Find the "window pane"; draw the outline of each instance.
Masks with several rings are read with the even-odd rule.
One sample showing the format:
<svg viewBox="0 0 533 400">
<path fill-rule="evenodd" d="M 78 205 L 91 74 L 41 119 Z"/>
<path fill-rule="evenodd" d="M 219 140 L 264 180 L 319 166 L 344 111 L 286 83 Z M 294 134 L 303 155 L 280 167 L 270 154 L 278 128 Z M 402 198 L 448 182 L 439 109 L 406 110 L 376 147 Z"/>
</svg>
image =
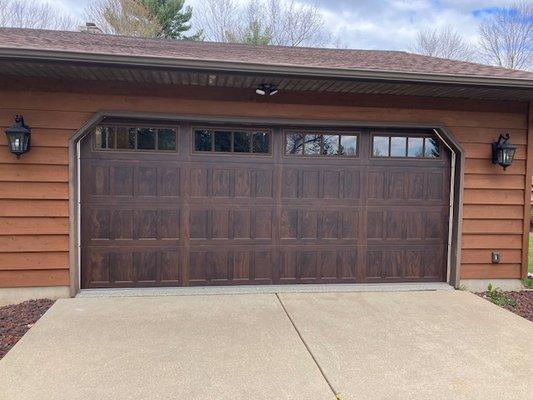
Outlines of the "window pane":
<svg viewBox="0 0 533 400">
<path fill-rule="evenodd" d="M 208 130 L 196 130 L 195 133 L 195 151 L 211 151 L 212 149 L 212 132 Z"/>
<path fill-rule="evenodd" d="M 253 153 L 269 153 L 269 136 L 267 133 L 261 132 L 255 132 L 253 135 Z"/>
<path fill-rule="evenodd" d="M 420 157 L 420 158 L 424 156 L 423 149 L 423 138 L 412 137 L 408 137 L 408 157 Z"/>
<path fill-rule="evenodd" d="M 357 153 L 357 136 L 351 135 L 341 135 L 341 147 L 339 153 L 341 155 L 355 156 Z"/>
<path fill-rule="evenodd" d="M 231 139 L 232 133 L 228 131 L 215 131 L 215 151 L 220 152 L 230 152 L 231 150 Z"/>
<path fill-rule="evenodd" d="M 175 130 L 171 129 L 158 129 L 158 150 L 176 150 L 176 134 Z"/>
<path fill-rule="evenodd" d="M 305 154 L 308 155 L 316 155 L 320 154 L 320 143 L 321 135 L 317 135 L 313 134 L 315 135 L 305 135 Z"/>
<path fill-rule="evenodd" d="M 374 136 L 373 139 L 373 156 L 378 157 L 385 157 L 389 156 L 389 137 L 379 136 Z"/>
<path fill-rule="evenodd" d="M 286 154 L 303 154 L 303 144 L 305 135 L 297 133 L 291 133 L 286 135 Z"/>
<path fill-rule="evenodd" d="M 155 150 L 155 129 L 151 128 L 139 128 L 137 131 L 137 148 L 145 150 Z"/>
<path fill-rule="evenodd" d="M 114 149 L 114 128 L 108 127 L 98 126 L 95 131 L 95 149 Z"/>
<path fill-rule="evenodd" d="M 439 157 L 439 145 L 437 139 L 433 138 L 426 138 L 424 139 L 425 143 L 424 156 L 427 158 L 435 158 Z"/>
<path fill-rule="evenodd" d="M 123 127 L 116 127 L 116 141 L 117 149 L 135 149 L 135 129 Z"/>
<path fill-rule="evenodd" d="M 325 155 L 337 155 L 339 150 L 339 136 L 337 135 L 324 135 L 323 138 L 323 149 L 322 154 Z"/>
<path fill-rule="evenodd" d="M 251 140 L 252 134 L 249 132 L 234 132 L 234 151 L 237 152 L 248 152 L 248 154 L 251 150 Z"/>
<path fill-rule="evenodd" d="M 393 157 L 405 157 L 406 155 L 406 142 L 407 138 L 405 137 L 391 137 L 391 145 L 390 156 Z"/>
</svg>

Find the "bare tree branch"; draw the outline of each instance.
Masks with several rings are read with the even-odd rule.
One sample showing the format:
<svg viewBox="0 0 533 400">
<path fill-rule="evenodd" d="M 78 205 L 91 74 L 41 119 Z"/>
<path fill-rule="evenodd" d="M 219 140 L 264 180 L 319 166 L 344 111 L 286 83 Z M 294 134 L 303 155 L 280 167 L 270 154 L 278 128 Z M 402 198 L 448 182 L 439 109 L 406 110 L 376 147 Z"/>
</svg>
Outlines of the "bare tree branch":
<svg viewBox="0 0 533 400">
<path fill-rule="evenodd" d="M 222 0 L 218 1 L 202 0 L 195 10 L 194 22 L 199 30 L 203 31 L 205 39 L 212 41 L 229 42 L 250 42 L 249 37 L 259 38 L 261 42 L 265 41 L 269 44 L 291 46 L 320 46 L 326 44 L 330 39 L 324 25 L 324 20 L 317 6 L 305 5 L 293 0 L 249 0 L 243 5 L 234 0 Z"/>
<path fill-rule="evenodd" d="M 24 0 L 0 0 L 0 26 L 5 27 L 60 30 L 72 30 L 78 25 L 77 21 L 69 15 L 62 12 L 55 7 L 48 3 L 40 3 Z"/>
<path fill-rule="evenodd" d="M 95 23 L 102 31 L 103 33 L 142 37 L 158 37 L 161 33 L 163 29 L 157 20 L 140 1 L 134 0 L 94 0 L 85 8 L 85 17 L 87 21 Z"/>
<path fill-rule="evenodd" d="M 480 25 L 479 30 L 479 51 L 482 58 L 485 62 L 507 68 L 516 69 L 533 69 L 533 3 L 524 1 L 521 1 L 508 8 L 499 9 L 486 18 Z"/>
<path fill-rule="evenodd" d="M 416 41 L 409 49 L 413 53 L 435 57 L 467 61 L 472 59 L 475 52 L 472 46 L 467 43 L 459 33 L 448 27 L 440 30 L 434 29 L 419 32 Z"/>
<path fill-rule="evenodd" d="M 232 42 L 238 35 L 237 31 L 239 27 L 239 17 L 240 9 L 236 0 L 219 0 L 215 1 L 209 0 L 203 0 L 194 8 L 193 19 L 193 24 L 201 30 L 206 40 L 218 42 Z"/>
</svg>

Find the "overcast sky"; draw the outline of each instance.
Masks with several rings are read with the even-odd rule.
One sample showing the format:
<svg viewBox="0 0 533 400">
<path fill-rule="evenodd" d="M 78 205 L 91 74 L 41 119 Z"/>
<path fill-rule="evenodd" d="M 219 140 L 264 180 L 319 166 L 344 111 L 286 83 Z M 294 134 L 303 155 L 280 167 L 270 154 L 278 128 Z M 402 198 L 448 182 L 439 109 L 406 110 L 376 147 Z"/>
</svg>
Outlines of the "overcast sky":
<svg viewBox="0 0 533 400">
<path fill-rule="evenodd" d="M 479 19 L 499 8 L 509 6 L 514 0 L 352 0 L 348 1 L 338 0 L 299 0 L 303 3 L 318 4 L 331 31 L 333 37 L 337 37 L 344 46 L 351 48 L 405 50 L 416 37 L 418 31 L 430 28 L 450 26 L 462 34 L 467 40 L 475 41 Z M 84 7 L 89 0 L 38 0 L 52 3 L 82 19 Z M 198 0 L 187 0 L 186 4 L 190 4 L 193 8 Z"/>
</svg>

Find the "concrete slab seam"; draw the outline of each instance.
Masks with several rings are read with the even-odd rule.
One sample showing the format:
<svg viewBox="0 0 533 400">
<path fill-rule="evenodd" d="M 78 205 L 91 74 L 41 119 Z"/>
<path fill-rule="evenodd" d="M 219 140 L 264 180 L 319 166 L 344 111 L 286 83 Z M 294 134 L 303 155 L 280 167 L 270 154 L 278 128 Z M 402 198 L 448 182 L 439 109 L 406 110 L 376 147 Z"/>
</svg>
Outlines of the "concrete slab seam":
<svg viewBox="0 0 533 400">
<path fill-rule="evenodd" d="M 302 335 L 288 311 L 280 298 L 278 293 L 275 293 L 276 296 L 282 308 L 286 315 L 296 332 L 299 338 L 309 354 L 325 380 L 337 400 L 341 400 L 340 393 L 335 389 L 333 385 L 328 378 L 325 372 L 320 365 L 318 361 L 308 345 Z"/>
</svg>

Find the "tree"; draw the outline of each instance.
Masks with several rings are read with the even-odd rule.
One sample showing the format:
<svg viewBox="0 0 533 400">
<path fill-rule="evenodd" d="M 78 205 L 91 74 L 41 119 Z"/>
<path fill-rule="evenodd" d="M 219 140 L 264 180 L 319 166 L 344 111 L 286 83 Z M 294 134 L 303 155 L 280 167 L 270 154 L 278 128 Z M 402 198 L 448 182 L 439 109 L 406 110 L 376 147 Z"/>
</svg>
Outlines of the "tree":
<svg viewBox="0 0 533 400">
<path fill-rule="evenodd" d="M 62 12 L 53 6 L 47 3 L 42 3 L 32 2 L 25 0 L 0 0 L 0 27 L 28 28 L 33 29 L 72 30 L 78 23 L 70 16 Z"/>
<path fill-rule="evenodd" d="M 190 30 L 191 26 L 188 24 L 192 17 L 192 9 L 189 5 L 183 10 L 185 0 L 139 0 L 149 12 L 158 22 L 162 29 L 162 30 L 159 36 L 168 38 L 183 39 L 198 39 L 202 33 L 198 33 L 191 37 L 184 36 L 184 33 Z"/>
<path fill-rule="evenodd" d="M 248 5 L 246 13 L 246 19 L 243 26 L 238 27 L 238 36 L 231 41 L 255 45 L 268 45 L 272 40 L 272 29 L 266 22 L 263 14 L 261 10 L 261 4 L 256 2 L 250 1 Z"/>
<path fill-rule="evenodd" d="M 161 37 L 181 39 L 185 39 L 184 33 L 191 28 L 187 23 L 191 18 L 193 10 L 189 7 L 182 13 L 184 0 L 95 0 L 86 7 L 85 15 L 87 20 L 95 23 L 105 33 L 144 37 Z M 190 38 L 197 39 L 197 35 Z"/>
<path fill-rule="evenodd" d="M 508 8 L 504 8 L 498 9 L 485 18 L 481 23 L 479 29 L 479 48 L 481 56 L 485 62 L 507 68 L 516 69 L 529 69 L 533 68 L 533 4 L 529 2 L 519 2 Z"/>
<path fill-rule="evenodd" d="M 410 48 L 409 50 L 414 53 L 428 56 L 460 60 L 469 60 L 473 57 L 474 51 L 472 47 L 467 43 L 459 33 L 448 27 L 447 28 L 422 31 L 418 33 L 416 41 Z"/>
<path fill-rule="evenodd" d="M 136 0 L 95 0 L 86 7 L 85 14 L 86 20 L 95 23 L 101 29 L 103 33 L 129 36 L 144 37 L 156 37 L 161 33 L 162 28 L 158 21 L 154 18 L 143 4 Z"/>
<path fill-rule="evenodd" d="M 324 20 L 317 6 L 305 5 L 293 0 L 249 0 L 242 6 L 237 0 L 221 0 L 217 1 L 203 0 L 195 8 L 194 24 L 201 29 L 207 40 L 222 42 L 237 42 L 255 44 L 267 44 L 291 46 L 321 46 L 329 41 L 329 37 L 325 29 Z"/>
</svg>

